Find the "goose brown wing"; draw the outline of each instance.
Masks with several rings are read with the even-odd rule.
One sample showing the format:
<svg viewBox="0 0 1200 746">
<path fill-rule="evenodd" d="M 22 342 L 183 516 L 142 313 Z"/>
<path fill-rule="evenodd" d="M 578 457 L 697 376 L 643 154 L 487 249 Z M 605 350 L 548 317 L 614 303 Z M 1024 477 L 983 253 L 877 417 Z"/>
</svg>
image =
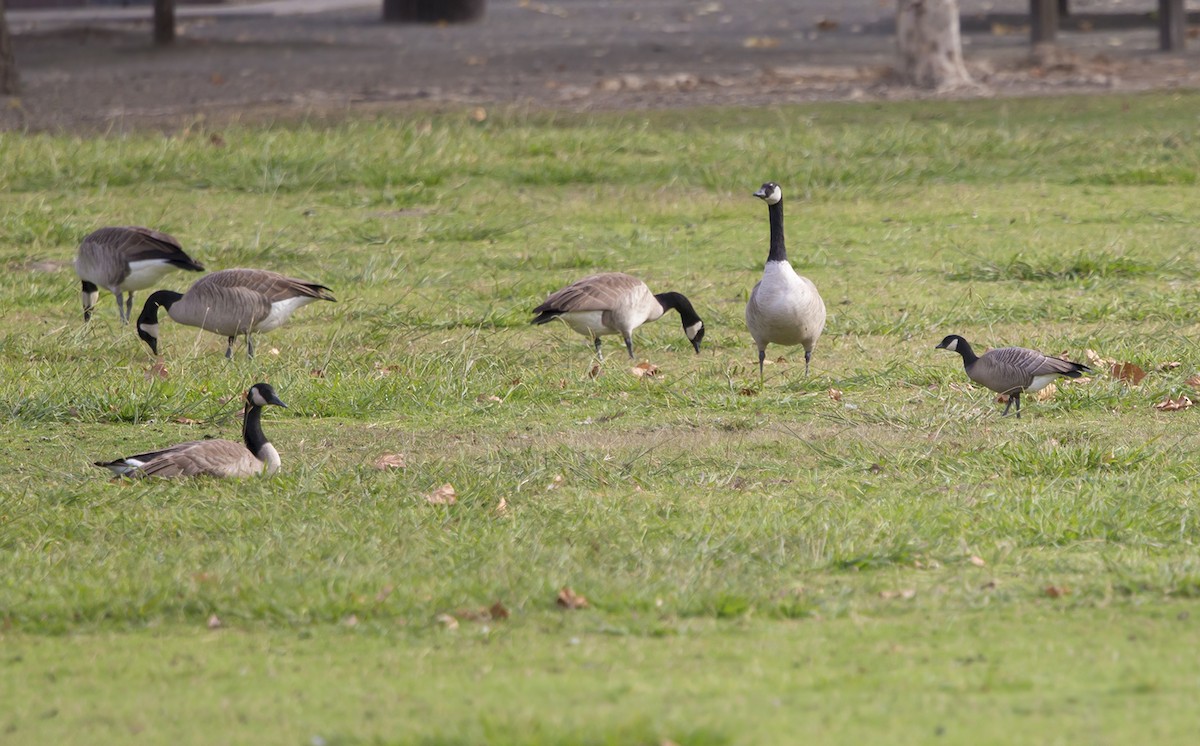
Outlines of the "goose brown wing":
<svg viewBox="0 0 1200 746">
<path fill-rule="evenodd" d="M 322 285 L 288 277 L 278 273 L 266 270 L 238 269 L 231 269 L 215 273 L 207 278 L 217 287 L 235 287 L 249 289 L 263 296 L 269 304 L 294 298 L 309 297 L 322 300 L 336 301 L 329 288 Z"/>
<path fill-rule="evenodd" d="M 156 453 L 139 469 L 139 474 L 157 477 L 181 477 L 205 475 L 223 477 L 251 476 L 261 471 L 262 463 L 255 458 L 243 444 L 222 439 L 185 442 Z"/>
<path fill-rule="evenodd" d="M 534 314 L 551 313 L 562 313 L 582 311 L 602 311 L 617 308 L 626 303 L 631 294 L 646 286 L 641 280 L 623 273 L 603 273 L 584 278 L 552 294 L 540 305 L 534 309 Z"/>
<path fill-rule="evenodd" d="M 128 261 L 163 260 L 182 268 L 203 272 L 203 265 L 191 258 L 183 249 L 178 240 L 168 234 L 141 226 L 122 226 L 118 227 L 101 228 L 90 235 L 89 239 L 118 252 Z"/>
</svg>

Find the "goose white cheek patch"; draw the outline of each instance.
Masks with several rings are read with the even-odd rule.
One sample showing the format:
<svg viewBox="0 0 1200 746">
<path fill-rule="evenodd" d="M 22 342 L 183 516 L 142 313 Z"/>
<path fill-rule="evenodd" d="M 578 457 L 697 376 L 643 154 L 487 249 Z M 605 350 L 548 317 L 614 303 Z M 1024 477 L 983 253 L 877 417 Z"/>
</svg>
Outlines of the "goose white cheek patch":
<svg viewBox="0 0 1200 746">
<path fill-rule="evenodd" d="M 780 189 L 776 187 L 766 196 L 765 200 L 768 205 L 773 205 L 778 203 L 782 198 L 782 194 Z"/>
<path fill-rule="evenodd" d="M 155 324 L 139 324 L 138 328 L 150 336 L 156 339 L 159 337 L 159 326 L 156 322 Z"/>
<path fill-rule="evenodd" d="M 697 322 L 689 326 L 685 327 L 685 334 L 689 340 L 694 340 L 703 327 L 703 322 Z"/>
<path fill-rule="evenodd" d="M 957 346 L 958 342 L 957 340 L 953 340 L 947 345 L 946 349 L 950 351 L 957 351 Z"/>
</svg>

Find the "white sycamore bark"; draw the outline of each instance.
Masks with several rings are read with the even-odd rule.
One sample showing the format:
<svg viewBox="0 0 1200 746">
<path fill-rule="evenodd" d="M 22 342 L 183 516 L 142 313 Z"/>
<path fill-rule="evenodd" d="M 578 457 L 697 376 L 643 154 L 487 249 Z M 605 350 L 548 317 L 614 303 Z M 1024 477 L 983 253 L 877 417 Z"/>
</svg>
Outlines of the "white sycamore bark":
<svg viewBox="0 0 1200 746">
<path fill-rule="evenodd" d="M 972 81 L 963 62 L 959 18 L 958 0 L 898 0 L 896 27 L 901 64 L 900 72 L 910 84 L 926 88 L 945 89 L 971 85 Z"/>
</svg>

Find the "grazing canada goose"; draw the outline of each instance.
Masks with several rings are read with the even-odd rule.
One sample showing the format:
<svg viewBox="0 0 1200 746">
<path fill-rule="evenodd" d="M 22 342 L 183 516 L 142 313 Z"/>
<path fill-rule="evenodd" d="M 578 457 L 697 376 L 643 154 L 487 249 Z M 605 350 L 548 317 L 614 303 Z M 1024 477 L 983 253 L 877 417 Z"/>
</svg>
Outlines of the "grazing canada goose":
<svg viewBox="0 0 1200 746">
<path fill-rule="evenodd" d="M 261 425 L 261 411 L 263 406 L 272 405 L 286 407 L 268 383 L 258 383 L 251 387 L 246 394 L 243 427 L 244 444 L 224 439 L 213 439 L 184 442 L 161 450 L 121 458 L 108 462 L 95 462 L 95 466 L 106 467 L 118 476 L 140 477 L 183 477 L 205 475 L 217 477 L 242 477 L 260 474 L 272 475 L 280 468 L 280 455 L 263 433 Z"/>
<path fill-rule="evenodd" d="M 215 272 L 198 280 L 183 294 L 161 289 L 148 297 L 137 323 L 139 337 L 149 345 L 154 354 L 158 354 L 158 309 L 163 306 L 171 318 L 180 323 L 201 328 L 228 337 L 227 358 L 232 358 L 235 336 L 246 335 L 248 356 L 253 357 L 252 333 L 269 331 L 282 325 L 296 309 L 317 300 L 336 301 L 326 286 L 287 277 L 272 271 L 248 269 L 229 269 Z"/>
<path fill-rule="evenodd" d="M 168 234 L 138 226 L 103 227 L 86 236 L 81 243 L 75 259 L 75 270 L 82 283 L 82 301 L 85 322 L 89 320 L 98 301 L 100 287 L 107 289 L 116 297 L 121 322 L 127 324 L 130 320 L 134 291 L 150 288 L 173 269 L 202 272 L 205 267 L 185 253 L 177 240 Z M 129 297 L 122 298 L 126 291 Z"/>
<path fill-rule="evenodd" d="M 778 184 L 768 181 L 753 195 L 767 202 L 770 222 L 770 248 L 762 279 L 754 287 L 745 310 L 745 320 L 757 347 L 761 378 L 768 344 L 803 345 L 805 352 L 805 374 L 808 375 L 812 351 L 823 330 L 826 317 L 825 306 L 813 282 L 795 272 L 787 258 L 784 238 L 782 192 Z"/>
<path fill-rule="evenodd" d="M 703 323 L 686 296 L 676 292 L 653 294 L 644 282 L 627 274 L 614 272 L 588 276 L 552 294 L 532 312 L 536 315 L 531 323 L 541 325 L 557 318 L 563 320 L 572 330 L 593 340 L 596 354 L 600 357 L 601 335 L 621 334 L 629 355 L 633 359 L 632 331 L 644 323 L 659 319 L 669 310 L 678 310 L 685 334 L 698 354 L 705 331 Z"/>
<path fill-rule="evenodd" d="M 961 354 L 966 372 L 971 380 L 993 391 L 1010 397 L 1002 416 L 1006 416 L 1015 401 L 1017 418 L 1020 418 L 1020 396 L 1024 391 L 1034 392 L 1039 391 L 1058 377 L 1079 378 L 1083 372 L 1093 370 L 1086 365 L 1049 356 L 1031 349 L 1019 347 L 1008 347 L 993 349 L 981 356 L 976 355 L 968 342 L 960 335 L 948 335 L 934 348 L 953 351 Z"/>
</svg>

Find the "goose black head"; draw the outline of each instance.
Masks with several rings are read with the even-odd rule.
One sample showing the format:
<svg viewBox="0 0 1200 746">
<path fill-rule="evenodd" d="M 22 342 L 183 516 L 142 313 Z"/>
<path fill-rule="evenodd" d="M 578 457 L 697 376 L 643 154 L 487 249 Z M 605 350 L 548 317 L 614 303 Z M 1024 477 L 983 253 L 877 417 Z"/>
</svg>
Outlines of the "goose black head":
<svg viewBox="0 0 1200 746">
<path fill-rule="evenodd" d="M 698 320 L 693 324 L 685 327 L 685 333 L 689 339 L 696 353 L 700 353 L 701 342 L 705 334 L 705 328 L 702 321 Z"/>
<path fill-rule="evenodd" d="M 84 279 L 81 285 L 81 297 L 83 308 L 84 321 L 86 322 L 90 320 L 93 310 L 97 303 L 99 298 L 98 286 Z"/>
<path fill-rule="evenodd" d="M 273 388 L 270 384 L 264 382 L 253 385 L 248 391 L 246 395 L 246 399 L 248 406 L 253 406 L 260 407 L 269 405 L 273 405 L 287 408 L 287 405 L 279 399 Z"/>
<path fill-rule="evenodd" d="M 752 195 L 764 200 L 769 205 L 774 205 L 780 202 L 782 198 L 782 192 L 780 187 L 777 183 L 771 182 L 766 182 Z"/>
<path fill-rule="evenodd" d="M 961 336 L 952 334 L 953 335 L 947 335 L 934 349 L 945 349 L 950 351 L 959 352 L 961 346 L 965 345 L 965 341 Z"/>
</svg>

